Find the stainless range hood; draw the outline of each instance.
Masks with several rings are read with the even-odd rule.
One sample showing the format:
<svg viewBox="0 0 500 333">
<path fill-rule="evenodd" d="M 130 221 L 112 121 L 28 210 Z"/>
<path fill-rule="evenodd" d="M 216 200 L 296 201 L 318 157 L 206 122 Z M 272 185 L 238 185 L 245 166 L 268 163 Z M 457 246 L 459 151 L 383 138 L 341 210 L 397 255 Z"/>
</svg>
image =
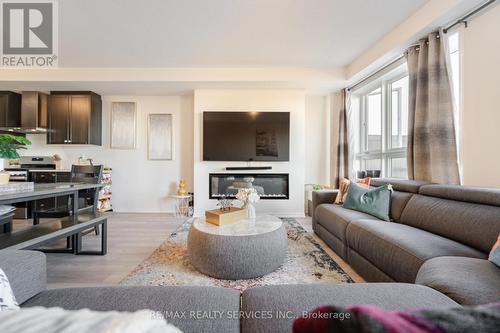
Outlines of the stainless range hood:
<svg viewBox="0 0 500 333">
<path fill-rule="evenodd" d="M 48 129 L 48 95 L 40 92 L 32 91 L 22 92 L 20 112 L 20 117 L 15 118 L 20 119 L 20 123 L 15 125 L 9 124 L 11 126 L 4 126 L 7 124 L 1 124 L 0 130 L 13 132 L 30 134 L 47 133 Z"/>
</svg>

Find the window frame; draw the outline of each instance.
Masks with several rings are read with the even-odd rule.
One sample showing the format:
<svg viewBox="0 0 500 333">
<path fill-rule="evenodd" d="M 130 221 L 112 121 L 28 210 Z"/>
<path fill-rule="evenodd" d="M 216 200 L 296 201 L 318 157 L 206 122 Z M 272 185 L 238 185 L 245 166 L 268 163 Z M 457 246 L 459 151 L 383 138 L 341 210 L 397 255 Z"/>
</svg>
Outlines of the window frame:
<svg viewBox="0 0 500 333">
<path fill-rule="evenodd" d="M 369 83 L 353 92 L 354 95 L 360 98 L 359 107 L 359 135 L 355 157 L 355 164 L 359 163 L 360 170 L 366 170 L 366 161 L 380 158 L 381 164 L 381 175 L 384 177 L 392 177 L 392 159 L 397 158 L 407 158 L 407 147 L 392 147 L 392 117 L 393 113 L 392 102 L 392 84 L 408 76 L 407 64 L 403 64 L 382 77 Z M 381 149 L 372 151 L 368 150 L 368 96 L 379 87 L 381 90 L 381 134 Z M 402 96 L 400 92 L 398 99 L 399 110 L 402 110 Z M 401 116 L 399 116 L 398 125 L 401 126 Z"/>
</svg>

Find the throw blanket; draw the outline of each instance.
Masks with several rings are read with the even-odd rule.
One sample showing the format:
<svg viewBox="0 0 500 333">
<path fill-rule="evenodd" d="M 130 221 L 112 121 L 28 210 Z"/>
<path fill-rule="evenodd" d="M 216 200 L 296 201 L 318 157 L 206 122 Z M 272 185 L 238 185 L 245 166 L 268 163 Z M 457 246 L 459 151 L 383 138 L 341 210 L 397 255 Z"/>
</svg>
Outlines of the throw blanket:
<svg viewBox="0 0 500 333">
<path fill-rule="evenodd" d="M 108 312 L 99 312 L 86 309 L 74 311 L 69 311 L 59 308 L 32 307 L 19 310 L 0 312 L 0 332 L 5 333 L 182 333 L 180 330 L 168 324 L 154 312 L 147 310 L 143 310 L 132 313 Z"/>
<path fill-rule="evenodd" d="M 496 333 L 500 331 L 500 303 L 475 307 L 455 308 L 440 310 L 396 311 L 389 311 L 370 305 L 362 305 L 345 308 L 330 306 L 322 306 L 296 320 L 293 325 L 293 333 L 328 333 L 332 332 L 339 333 L 347 332 L 372 333 L 463 333 L 467 332 L 480 333 Z"/>
</svg>

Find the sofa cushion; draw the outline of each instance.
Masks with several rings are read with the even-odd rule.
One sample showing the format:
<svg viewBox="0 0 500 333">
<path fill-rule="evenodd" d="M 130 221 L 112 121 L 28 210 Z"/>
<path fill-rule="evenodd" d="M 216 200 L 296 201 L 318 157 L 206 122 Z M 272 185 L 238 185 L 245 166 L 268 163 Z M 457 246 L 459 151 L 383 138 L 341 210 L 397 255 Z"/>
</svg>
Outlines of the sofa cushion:
<svg viewBox="0 0 500 333">
<path fill-rule="evenodd" d="M 247 289 L 242 295 L 242 313 L 254 313 L 271 314 L 261 319 L 249 318 L 242 317 L 241 322 L 241 333 L 287 333 L 291 332 L 293 320 L 304 313 L 324 304 L 333 304 L 339 306 L 345 306 L 357 304 L 373 304 L 388 309 L 448 308 L 458 306 L 454 301 L 432 289 L 417 285 L 393 283 L 382 283 L 372 284 L 367 283 L 363 284 L 344 284 L 340 285 L 324 284 L 300 285 L 281 285 L 269 286 Z"/>
<path fill-rule="evenodd" d="M 420 194 L 429 196 L 465 202 L 482 204 L 496 206 L 500 206 L 500 189 L 471 187 L 458 185 L 442 185 L 435 184 L 429 185 L 422 186 L 419 190 Z"/>
<path fill-rule="evenodd" d="M 318 223 L 338 238 L 343 241 L 345 240 L 345 233 L 348 223 L 354 220 L 374 218 L 371 215 L 361 212 L 344 208 L 340 205 L 328 204 L 321 204 L 316 208 L 315 215 L 317 223 Z"/>
<path fill-rule="evenodd" d="M 372 220 L 358 220 L 350 223 L 346 231 L 347 246 L 355 251 L 396 281 L 401 282 L 413 283 L 420 267 L 428 259 L 441 256 L 465 256 L 485 259 L 486 255 L 478 250 L 434 234 L 402 224 L 389 222 L 383 223 L 377 223 Z"/>
<path fill-rule="evenodd" d="M 124 311 L 131 312 L 143 309 L 148 309 L 166 314 L 167 321 L 180 329 L 185 333 L 192 332 L 225 332 L 229 333 L 238 332 L 240 324 L 238 319 L 230 318 L 227 314 L 240 310 L 240 291 L 224 288 L 186 286 L 163 286 L 159 287 L 147 286 L 133 286 L 131 287 L 108 287 L 86 288 L 57 289 L 44 291 L 20 306 L 25 307 L 41 306 L 50 307 L 60 307 L 70 310 L 74 310 L 86 308 L 97 311 Z M 224 311 L 222 318 L 209 319 L 200 317 L 196 311 L 204 311 L 209 314 L 213 311 Z"/>
<path fill-rule="evenodd" d="M 421 195 L 413 195 L 407 204 L 401 216 L 400 222 L 448 238 L 475 248 L 483 252 L 488 253 L 491 249 L 497 238 L 500 233 L 500 207 L 456 201 Z"/>
<path fill-rule="evenodd" d="M 425 262 L 420 269 L 416 279 L 416 283 L 431 287 L 448 296 L 461 304 L 476 305 L 496 302 L 500 302 L 500 269 L 492 263 L 486 260 L 462 257 L 438 257 Z"/>
<path fill-rule="evenodd" d="M 19 305 L 15 298 L 14 294 L 10 285 L 8 278 L 0 267 L 0 312 L 6 311 L 19 310 Z"/>
<path fill-rule="evenodd" d="M 372 282 L 396 282 L 394 279 L 381 270 L 355 251 L 347 247 L 346 250 L 346 257 L 349 264 L 365 281 Z"/>
<path fill-rule="evenodd" d="M 37 294 L 46 289 L 46 258 L 45 254 L 37 251 L 19 250 L 0 250 L 0 267 L 5 273 L 10 282 L 11 287 L 18 303 L 22 303 Z"/>
<path fill-rule="evenodd" d="M 413 196 L 413 194 L 405 192 L 396 191 L 392 191 L 391 198 L 391 206 L 390 211 L 391 219 L 395 221 L 399 222 L 403 211 L 411 197 Z"/>
<path fill-rule="evenodd" d="M 316 224 L 315 231 L 314 231 L 318 237 L 322 240 L 338 255 L 343 259 L 346 260 L 346 251 L 347 249 L 345 245 L 345 242 L 341 240 L 331 233 L 321 225 L 320 224 Z"/>
<path fill-rule="evenodd" d="M 406 180 L 394 178 L 371 178 L 371 186 L 379 187 L 384 185 L 391 184 L 394 190 L 399 191 L 411 193 L 418 193 L 421 186 L 426 185 L 431 183 L 426 181 Z"/>
</svg>

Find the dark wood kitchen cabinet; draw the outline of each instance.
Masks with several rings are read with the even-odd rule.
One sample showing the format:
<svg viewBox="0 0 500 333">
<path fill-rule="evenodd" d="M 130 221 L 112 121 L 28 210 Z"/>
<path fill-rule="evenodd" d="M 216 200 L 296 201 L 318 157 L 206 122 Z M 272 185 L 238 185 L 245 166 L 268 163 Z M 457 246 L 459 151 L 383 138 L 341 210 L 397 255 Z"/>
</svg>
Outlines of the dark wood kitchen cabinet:
<svg viewBox="0 0 500 333">
<path fill-rule="evenodd" d="M 52 172 L 48 171 L 49 172 L 32 172 L 31 179 L 34 183 L 55 183 L 56 181 L 56 172 Z"/>
<path fill-rule="evenodd" d="M 0 91 L 0 127 L 13 127 L 18 126 L 21 122 L 21 94 L 13 92 L 7 91 Z"/>
<path fill-rule="evenodd" d="M 52 91 L 49 97 L 48 109 L 49 121 L 49 130 L 47 136 L 47 144 L 83 144 L 102 145 L 102 105 L 101 96 L 91 92 L 70 92 Z"/>
</svg>

